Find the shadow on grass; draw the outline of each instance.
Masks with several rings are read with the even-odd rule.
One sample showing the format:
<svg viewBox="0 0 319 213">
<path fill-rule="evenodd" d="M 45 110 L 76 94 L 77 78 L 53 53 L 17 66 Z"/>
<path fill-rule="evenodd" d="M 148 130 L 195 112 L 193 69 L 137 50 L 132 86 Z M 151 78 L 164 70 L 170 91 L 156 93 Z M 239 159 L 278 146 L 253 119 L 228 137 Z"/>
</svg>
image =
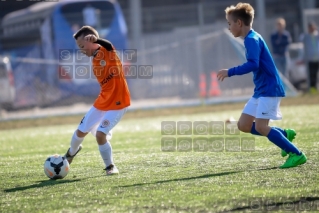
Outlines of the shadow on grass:
<svg viewBox="0 0 319 213">
<path fill-rule="evenodd" d="M 118 187 L 130 187 L 146 185 L 153 184 L 164 183 L 178 181 L 185 181 L 189 180 L 198 179 L 214 177 L 222 176 L 239 173 L 246 172 L 248 171 L 246 170 L 244 171 L 234 171 L 226 172 L 211 174 L 207 174 L 198 176 L 182 178 L 177 178 L 173 179 L 163 180 L 158 181 L 149 183 L 139 183 L 130 185 L 126 185 L 120 186 Z M 256 169 L 259 170 L 269 170 L 278 169 L 278 167 L 270 167 L 272 168 L 268 168 Z M 251 171 L 257 171 L 255 170 L 248 170 Z"/>
<path fill-rule="evenodd" d="M 258 171 L 267 170 L 271 170 L 280 169 L 277 167 L 272 167 L 268 168 L 264 168 L 252 170 L 247 170 L 250 171 Z M 241 171 L 244 172 L 246 171 Z"/>
<path fill-rule="evenodd" d="M 21 191 L 34 188 L 38 188 L 55 185 L 62 184 L 71 183 L 80 181 L 92 178 L 100 177 L 101 176 L 106 176 L 104 175 L 100 175 L 98 176 L 93 176 L 81 178 L 79 178 L 71 180 L 60 180 L 62 179 L 56 180 L 52 180 L 50 179 L 41 181 L 37 181 L 37 182 L 38 183 L 27 186 L 16 187 L 2 190 L 5 192 L 12 192 Z"/>
<path fill-rule="evenodd" d="M 48 179 L 50 180 L 38 181 L 37 181 L 38 183 L 27 186 L 16 187 L 14 188 L 4 189 L 4 192 L 12 192 L 21 191 L 34 188 L 39 188 L 49 186 L 61 184 L 76 182 L 81 181 L 81 179 L 67 180 L 52 180 Z"/>
<path fill-rule="evenodd" d="M 279 202 L 272 198 L 267 199 L 267 198 L 254 199 L 248 200 L 251 205 L 244 206 L 231 209 L 229 210 L 219 212 L 221 213 L 226 212 L 249 211 L 260 212 L 277 211 L 279 210 L 292 212 L 309 211 L 318 210 L 319 201 L 319 197 L 299 197 L 292 201 L 293 198 L 289 198 L 289 201 L 287 197 L 287 201 L 281 199 Z"/>
</svg>

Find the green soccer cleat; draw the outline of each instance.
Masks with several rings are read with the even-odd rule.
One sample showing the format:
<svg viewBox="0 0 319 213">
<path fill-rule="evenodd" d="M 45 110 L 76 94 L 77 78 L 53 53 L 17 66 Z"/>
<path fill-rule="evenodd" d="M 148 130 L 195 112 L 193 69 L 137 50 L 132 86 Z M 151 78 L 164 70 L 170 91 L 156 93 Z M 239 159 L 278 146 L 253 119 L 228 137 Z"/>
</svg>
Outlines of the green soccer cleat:
<svg viewBox="0 0 319 213">
<path fill-rule="evenodd" d="M 300 155 L 298 155 L 294 153 L 289 153 L 289 156 L 284 164 L 280 166 L 281 169 L 295 167 L 299 165 L 301 165 L 305 163 L 306 163 L 307 159 L 306 155 L 303 153 Z"/>
<path fill-rule="evenodd" d="M 287 139 L 291 142 L 293 141 L 296 135 L 296 133 L 294 129 L 284 129 L 284 130 L 287 134 Z M 287 156 L 287 152 L 285 150 L 281 150 L 281 156 L 283 157 Z"/>
</svg>

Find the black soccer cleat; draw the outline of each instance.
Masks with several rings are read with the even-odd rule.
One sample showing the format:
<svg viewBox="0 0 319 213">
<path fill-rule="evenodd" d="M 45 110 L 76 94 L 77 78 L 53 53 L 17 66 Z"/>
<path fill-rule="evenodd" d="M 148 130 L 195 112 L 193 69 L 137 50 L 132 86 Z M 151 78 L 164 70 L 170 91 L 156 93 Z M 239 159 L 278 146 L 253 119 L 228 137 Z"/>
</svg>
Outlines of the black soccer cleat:
<svg viewBox="0 0 319 213">
<path fill-rule="evenodd" d="M 73 160 L 74 157 L 79 153 L 82 148 L 82 145 L 80 145 L 78 150 L 72 157 L 69 153 L 70 148 L 69 150 L 68 148 L 68 150 L 64 156 L 67 160 L 69 164 L 71 164 Z"/>
<path fill-rule="evenodd" d="M 106 170 L 106 175 L 115 175 L 119 174 L 119 171 L 115 165 L 112 164 L 110 165 L 103 170 Z"/>
</svg>

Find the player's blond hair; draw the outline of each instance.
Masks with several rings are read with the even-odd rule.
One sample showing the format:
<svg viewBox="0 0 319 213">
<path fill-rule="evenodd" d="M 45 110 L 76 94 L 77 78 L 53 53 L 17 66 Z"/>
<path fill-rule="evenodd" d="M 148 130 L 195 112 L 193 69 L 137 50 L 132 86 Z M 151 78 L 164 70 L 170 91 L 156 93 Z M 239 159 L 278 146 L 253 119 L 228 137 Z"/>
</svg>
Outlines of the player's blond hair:
<svg viewBox="0 0 319 213">
<path fill-rule="evenodd" d="M 284 18 L 277 18 L 276 23 L 279 24 L 285 28 L 286 26 L 286 22 Z"/>
<path fill-rule="evenodd" d="M 235 22 L 239 19 L 240 20 L 247 26 L 251 26 L 254 18 L 254 8 L 248 3 L 241 3 L 241 2 L 234 6 L 233 5 L 229 7 L 225 8 L 226 16 L 230 16 Z"/>
</svg>

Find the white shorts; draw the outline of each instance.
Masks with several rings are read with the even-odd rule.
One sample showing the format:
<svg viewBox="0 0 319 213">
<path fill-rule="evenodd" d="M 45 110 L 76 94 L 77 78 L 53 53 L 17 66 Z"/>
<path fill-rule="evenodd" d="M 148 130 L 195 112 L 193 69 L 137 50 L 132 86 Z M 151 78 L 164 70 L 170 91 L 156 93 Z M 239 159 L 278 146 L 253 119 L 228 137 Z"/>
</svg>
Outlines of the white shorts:
<svg viewBox="0 0 319 213">
<path fill-rule="evenodd" d="M 120 110 L 101 111 L 92 106 L 91 108 L 86 114 L 81 121 L 78 127 L 78 128 L 81 132 L 86 133 L 91 132 L 93 136 L 96 136 L 96 131 L 100 131 L 106 134 L 107 136 L 107 140 L 110 140 L 112 137 L 112 133 L 111 131 L 114 126 L 119 122 L 127 110 L 127 107 Z"/>
<path fill-rule="evenodd" d="M 257 99 L 252 97 L 249 100 L 246 104 L 244 108 L 242 113 L 250 115 L 256 118 L 267 119 L 276 120 L 280 120 L 282 119 L 282 115 L 280 109 L 280 107 L 281 97 L 261 97 Z"/>
</svg>

